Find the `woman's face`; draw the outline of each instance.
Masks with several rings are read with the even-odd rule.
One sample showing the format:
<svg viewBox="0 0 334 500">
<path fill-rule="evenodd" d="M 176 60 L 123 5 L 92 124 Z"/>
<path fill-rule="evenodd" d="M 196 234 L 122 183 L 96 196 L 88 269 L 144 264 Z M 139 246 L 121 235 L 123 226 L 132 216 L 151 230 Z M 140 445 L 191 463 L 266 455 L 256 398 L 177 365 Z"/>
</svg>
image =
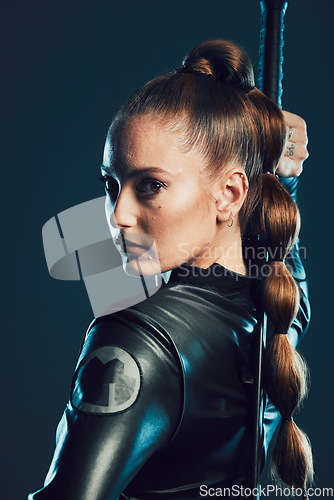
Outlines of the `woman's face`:
<svg viewBox="0 0 334 500">
<path fill-rule="evenodd" d="M 151 115 L 142 115 L 131 118 L 127 123 L 118 126 L 115 132 L 108 136 L 105 147 L 102 171 L 106 189 L 106 215 L 114 242 L 122 257 L 127 274 L 156 274 L 170 270 L 186 262 L 206 267 L 213 263 L 208 251 L 214 239 L 217 230 L 216 215 L 216 203 L 207 179 L 201 171 L 200 159 L 194 154 L 182 152 L 176 135 L 168 130 Z"/>
</svg>

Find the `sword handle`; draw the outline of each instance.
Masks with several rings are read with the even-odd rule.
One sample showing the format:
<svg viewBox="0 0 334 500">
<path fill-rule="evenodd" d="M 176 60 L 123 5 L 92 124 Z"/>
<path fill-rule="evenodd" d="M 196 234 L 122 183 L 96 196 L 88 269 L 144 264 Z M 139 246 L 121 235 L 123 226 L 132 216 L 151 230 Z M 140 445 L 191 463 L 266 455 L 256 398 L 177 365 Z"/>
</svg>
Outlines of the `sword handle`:
<svg viewBox="0 0 334 500">
<path fill-rule="evenodd" d="M 260 44 L 259 53 L 259 67 L 258 88 L 281 107 L 282 107 L 282 99 L 283 89 L 282 85 L 283 75 L 283 49 L 284 41 L 283 37 L 284 25 L 284 17 L 288 3 L 286 0 L 260 0 L 261 12 Z"/>
<path fill-rule="evenodd" d="M 261 12 L 260 42 L 259 53 L 259 67 L 258 88 L 281 107 L 283 90 L 282 84 L 283 76 L 283 49 L 284 41 L 283 37 L 284 27 L 284 17 L 288 3 L 286 0 L 260 0 Z M 262 371 L 262 366 L 263 348 L 266 341 L 267 317 L 265 313 L 263 313 L 257 337 L 258 348 L 257 353 L 255 380 L 255 385 L 256 389 L 255 402 L 253 456 L 253 464 L 251 476 L 251 482 L 254 493 L 257 491 L 259 478 L 259 466 L 261 461 L 262 443 L 262 420 L 265 402 L 261 379 Z M 259 496 L 253 493 L 253 500 L 258 500 Z"/>
</svg>

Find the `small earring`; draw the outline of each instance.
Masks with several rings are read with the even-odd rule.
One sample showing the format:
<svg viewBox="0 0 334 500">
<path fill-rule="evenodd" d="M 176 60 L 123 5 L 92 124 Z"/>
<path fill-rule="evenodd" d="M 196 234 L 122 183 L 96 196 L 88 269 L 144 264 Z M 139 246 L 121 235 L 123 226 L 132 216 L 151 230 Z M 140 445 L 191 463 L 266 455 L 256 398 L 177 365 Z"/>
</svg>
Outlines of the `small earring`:
<svg viewBox="0 0 334 500">
<path fill-rule="evenodd" d="M 230 212 L 231 216 L 231 221 L 229 224 L 229 219 L 226 223 L 228 227 L 232 227 L 234 222 L 234 217 L 232 212 Z"/>
<path fill-rule="evenodd" d="M 242 178 L 244 183 L 247 190 L 249 189 L 249 186 L 245 178 L 244 174 L 240 173 L 241 178 Z"/>
</svg>

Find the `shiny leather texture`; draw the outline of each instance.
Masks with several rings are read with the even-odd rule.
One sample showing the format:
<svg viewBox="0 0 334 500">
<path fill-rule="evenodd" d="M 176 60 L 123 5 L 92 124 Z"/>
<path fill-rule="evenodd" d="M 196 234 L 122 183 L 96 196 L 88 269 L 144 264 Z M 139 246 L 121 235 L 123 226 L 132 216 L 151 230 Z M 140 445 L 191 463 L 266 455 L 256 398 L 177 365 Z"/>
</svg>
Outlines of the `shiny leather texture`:
<svg viewBox="0 0 334 500">
<path fill-rule="evenodd" d="M 250 484 L 252 424 L 254 393 L 255 334 L 259 317 L 257 301 L 260 278 L 238 275 L 215 263 L 206 270 L 187 265 L 173 270 L 169 281 L 154 295 L 129 309 L 95 319 L 83 344 L 73 381 L 70 400 L 58 427 L 56 450 L 43 488 L 29 496 L 29 500 L 117 500 L 123 491 L 127 497 L 143 500 L 193 500 L 201 498 L 200 486 L 205 485 L 216 488 Z M 102 387 L 110 387 L 110 373 L 104 381 L 103 369 L 93 382 L 97 368 L 89 369 L 96 352 L 108 356 L 111 352 L 124 353 L 124 359 L 115 366 L 115 359 L 95 366 L 111 366 L 114 372 L 132 364 L 130 376 L 123 376 L 119 397 L 132 403 L 118 412 L 116 406 L 104 406 Z M 304 269 L 295 249 L 289 258 L 291 269 L 300 285 L 302 299 L 299 313 L 288 333 L 290 342 L 296 346 L 308 326 L 310 313 Z M 272 436 L 280 420 L 277 410 L 265 399 L 263 421 L 263 462 Z M 139 390 L 134 392 L 132 379 L 138 382 Z M 130 400 L 126 394 L 135 395 Z M 269 325 L 268 335 L 273 331 Z"/>
</svg>

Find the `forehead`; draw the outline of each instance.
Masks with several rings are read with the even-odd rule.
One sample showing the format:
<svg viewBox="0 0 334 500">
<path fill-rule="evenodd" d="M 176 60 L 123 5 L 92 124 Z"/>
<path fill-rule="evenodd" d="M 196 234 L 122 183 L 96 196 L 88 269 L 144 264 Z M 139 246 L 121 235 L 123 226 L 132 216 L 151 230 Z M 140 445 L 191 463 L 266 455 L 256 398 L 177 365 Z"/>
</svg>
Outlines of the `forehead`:
<svg viewBox="0 0 334 500">
<path fill-rule="evenodd" d="M 122 167 L 127 166 L 131 168 L 138 168 L 150 166 L 162 166 L 178 158 L 178 160 L 185 156 L 180 147 L 180 142 L 175 133 L 168 130 L 167 126 L 152 115 L 139 115 L 132 118 L 126 122 L 117 123 L 108 134 L 105 146 L 104 155 L 104 165 L 114 169 L 118 166 Z"/>
</svg>

